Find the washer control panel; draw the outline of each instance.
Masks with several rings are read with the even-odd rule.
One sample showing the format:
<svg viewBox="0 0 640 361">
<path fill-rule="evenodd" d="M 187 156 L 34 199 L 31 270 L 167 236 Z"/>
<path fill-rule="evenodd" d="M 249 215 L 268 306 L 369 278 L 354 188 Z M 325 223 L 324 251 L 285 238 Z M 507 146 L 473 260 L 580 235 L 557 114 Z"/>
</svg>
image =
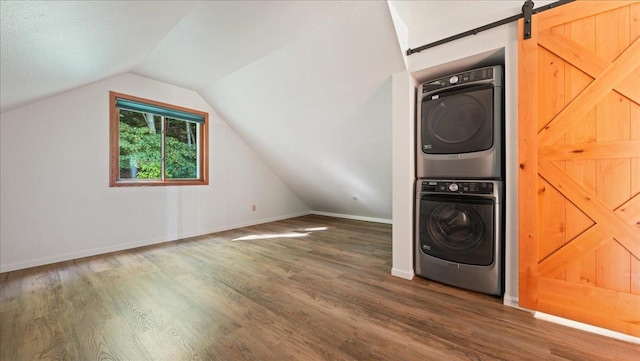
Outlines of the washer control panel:
<svg viewBox="0 0 640 361">
<path fill-rule="evenodd" d="M 494 191 L 494 184 L 491 182 L 476 182 L 472 181 L 468 182 L 462 181 L 423 181 L 421 187 L 421 192 L 450 193 L 479 194 L 492 194 Z"/>
</svg>

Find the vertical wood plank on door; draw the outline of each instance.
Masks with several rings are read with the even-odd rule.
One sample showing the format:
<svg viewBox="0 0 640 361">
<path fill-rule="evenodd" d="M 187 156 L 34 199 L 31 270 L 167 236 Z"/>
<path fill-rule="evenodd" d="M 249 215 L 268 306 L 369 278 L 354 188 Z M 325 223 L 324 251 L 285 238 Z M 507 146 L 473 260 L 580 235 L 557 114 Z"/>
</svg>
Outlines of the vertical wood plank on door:
<svg viewBox="0 0 640 361">
<path fill-rule="evenodd" d="M 629 252 L 617 242 L 612 240 L 597 251 L 599 260 L 607 260 L 611 262 L 609 265 L 602 262 L 597 262 L 597 267 L 596 286 L 611 290 L 629 293 L 631 292 L 631 261 Z"/>
<path fill-rule="evenodd" d="M 595 33 L 595 17 L 591 17 L 571 22 L 565 25 L 565 35 L 588 50 L 595 51 L 596 46 Z M 596 160 L 587 159 L 566 161 L 565 168 L 566 173 L 591 192 L 595 193 L 596 187 Z M 596 251 L 582 257 L 579 261 L 567 266 L 564 272 L 566 281 L 580 283 L 595 284 L 596 276 Z M 565 134 L 565 144 L 582 144 L 595 142 L 596 136 L 596 114 L 594 108 L 580 122 L 580 126 L 569 129 Z M 569 200 L 565 200 L 566 208 L 566 233 L 568 243 L 595 223 Z M 565 104 L 569 103 L 593 81 L 591 77 L 567 62 L 565 72 Z"/>
<path fill-rule="evenodd" d="M 565 211 L 566 207 L 564 197 L 548 183 L 539 177 L 538 190 L 538 203 L 539 207 L 538 214 L 538 234 L 548 241 L 538 244 L 538 261 L 542 260 L 564 245 L 566 241 L 566 224 Z M 564 108 L 565 102 L 564 94 L 565 80 L 565 61 L 545 49 L 540 49 L 538 53 L 538 73 L 545 78 L 544 82 L 539 83 L 538 98 L 546 100 L 540 103 L 538 129 L 542 129 Z M 564 34 L 564 27 L 553 28 L 553 33 Z M 553 161 L 557 166 L 564 170 L 565 161 Z M 559 138 L 553 144 L 564 144 L 564 138 Z M 563 279 L 564 271 L 554 276 Z"/>
<path fill-rule="evenodd" d="M 546 242 L 538 244 L 538 262 L 540 262 L 565 244 L 565 223 L 564 214 L 565 198 L 551 185 L 541 177 L 537 178 L 539 183 L 538 202 L 539 207 L 538 212 L 539 227 L 538 225 L 538 233 Z"/>
<path fill-rule="evenodd" d="M 630 292 L 631 276 L 630 268 L 631 260 L 631 254 L 615 240 L 612 240 L 604 245 L 596 252 L 597 262 L 596 286 L 623 292 Z M 614 209 L 630 197 L 629 190 L 630 186 L 629 159 L 616 159 L 614 160 L 598 160 L 598 188 L 597 197 L 611 209 Z"/>
<path fill-rule="evenodd" d="M 539 74 L 544 74 L 546 80 L 539 84 L 538 96 L 546 100 L 539 105 L 538 131 L 543 128 L 563 109 L 565 105 L 564 92 L 564 70 L 565 62 L 560 58 L 545 49 L 540 49 L 539 53 L 538 70 Z"/>
<path fill-rule="evenodd" d="M 640 193 L 640 153 L 638 157 L 632 158 L 631 161 L 631 194 L 636 195 Z M 640 260 L 632 255 L 631 258 L 631 292 L 640 295 Z M 635 140 L 640 139 L 640 104 L 631 103 L 631 139 Z M 637 13 L 635 19 L 636 23 L 638 24 L 636 38 L 640 36 L 640 5 L 634 7 Z M 634 223 L 638 231 L 640 239 L 640 215 L 638 215 L 637 219 Z"/>
<path fill-rule="evenodd" d="M 640 154 L 636 155 L 638 156 L 631 159 L 631 194 L 634 195 L 640 193 Z M 635 140 L 640 139 L 640 104 L 631 102 L 631 120 L 630 129 L 631 131 L 630 138 Z M 640 3 L 630 7 L 630 39 L 636 39 L 640 37 Z M 640 260 L 632 255 L 631 260 L 631 292 L 640 295 Z M 635 70 L 635 74 L 640 75 L 640 66 Z M 639 233 L 640 235 L 640 224 L 636 224 Z"/>
<path fill-rule="evenodd" d="M 537 220 L 538 206 L 537 202 L 538 180 L 538 156 L 537 152 L 538 112 L 538 76 L 537 15 L 533 15 L 531 41 L 518 43 L 519 54 L 527 54 L 528 56 L 518 56 L 518 75 L 518 110 L 519 114 L 518 135 L 518 176 L 519 182 L 518 192 L 519 236 L 519 306 L 537 309 L 538 297 L 538 268 L 537 241 L 538 237 L 537 226 Z M 521 18 L 518 22 L 518 38 L 523 39 L 523 21 Z"/>
<path fill-rule="evenodd" d="M 631 278 L 631 256 L 617 241 L 611 241 L 604 245 L 596 252 L 597 262 L 596 286 L 624 292 L 630 292 Z M 596 26 L 599 30 L 596 35 L 597 53 L 608 61 L 614 61 L 630 44 L 629 28 L 630 14 L 628 6 L 601 14 L 595 17 L 596 21 Z M 612 210 L 630 198 L 631 164 L 629 159 L 602 159 L 597 161 L 598 184 L 596 196 Z M 629 139 L 630 131 L 630 101 L 613 90 L 597 105 L 596 142 L 603 142 Z"/>
<path fill-rule="evenodd" d="M 630 286 L 632 295 L 633 294 L 640 295 L 640 277 L 637 275 L 640 275 L 640 260 L 634 257 L 632 257 L 631 264 L 630 263 L 631 278 L 631 282 Z"/>
<path fill-rule="evenodd" d="M 620 53 L 626 49 L 631 44 L 630 33 L 630 7 L 627 6 L 599 14 L 595 16 L 597 32 L 596 34 L 597 52 L 599 55 L 609 61 L 615 60 Z"/>
<path fill-rule="evenodd" d="M 565 35 L 588 50 L 595 51 L 595 18 L 586 18 L 565 25 Z M 596 138 L 596 115 L 594 108 L 584 118 L 579 121 L 580 127 L 573 127 L 565 133 L 565 144 L 582 144 L 595 142 Z M 566 162 L 566 172 L 587 189 L 595 193 L 596 185 L 596 181 L 595 176 L 596 172 L 594 160 L 573 160 Z M 570 102 L 592 82 L 593 78 L 570 64 L 566 64 L 565 75 L 565 105 Z M 590 221 L 584 221 L 581 211 L 577 219 L 567 220 L 568 234 L 569 239 L 574 238 L 577 232 L 581 232 L 583 227 L 589 225 Z M 575 231 L 570 229 L 573 225 Z M 576 226 L 576 221 L 580 221 Z"/>
<path fill-rule="evenodd" d="M 598 186 L 596 196 L 610 209 L 614 209 L 623 204 L 626 200 L 630 198 L 631 180 L 630 163 L 630 159 L 608 159 L 597 161 L 597 168 L 598 176 L 597 180 Z"/>
<path fill-rule="evenodd" d="M 640 105 L 631 101 L 630 120 L 630 139 L 636 140 L 640 139 Z M 633 40 L 640 38 L 640 3 L 639 3 L 630 7 L 630 39 Z M 631 178 L 632 182 L 631 189 L 631 193 L 634 194 L 640 193 L 640 154 L 638 154 L 631 159 Z M 635 70 L 635 74 L 640 75 L 640 66 Z"/>
</svg>

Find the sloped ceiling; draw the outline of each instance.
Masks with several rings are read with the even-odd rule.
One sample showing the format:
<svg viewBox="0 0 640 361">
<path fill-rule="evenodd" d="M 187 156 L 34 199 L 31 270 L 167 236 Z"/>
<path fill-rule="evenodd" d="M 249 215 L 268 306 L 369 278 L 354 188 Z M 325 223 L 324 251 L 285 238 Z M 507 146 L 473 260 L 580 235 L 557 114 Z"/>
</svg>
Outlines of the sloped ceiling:
<svg viewBox="0 0 640 361">
<path fill-rule="evenodd" d="M 367 5 L 348 2 L 298 1 L 218 1 L 199 3 L 158 43 L 150 54 L 132 70 L 142 75 L 158 78 L 171 83 L 192 89 L 199 90 L 261 58 L 297 39 L 303 39 L 316 28 L 332 20 L 336 15 L 349 10 L 358 5 L 365 7 Z"/>
<path fill-rule="evenodd" d="M 141 62 L 156 45 L 195 4 L 194 2 L 180 2 L 160 1 L 156 2 L 56 1 L 1 1 L 0 6 L 0 110 L 4 112 L 49 96 L 128 71 Z"/>
<path fill-rule="evenodd" d="M 0 43 L 0 111 L 4 113 L 47 97 L 121 73 L 130 72 L 197 91 L 279 175 L 311 210 L 387 219 L 391 219 L 391 74 L 405 69 L 400 49 L 387 3 L 383 1 L 6 1 L 1 2 Z M 409 29 L 409 42 L 412 47 L 510 15 L 522 5 L 522 1 L 399 1 L 392 4 Z"/>
</svg>

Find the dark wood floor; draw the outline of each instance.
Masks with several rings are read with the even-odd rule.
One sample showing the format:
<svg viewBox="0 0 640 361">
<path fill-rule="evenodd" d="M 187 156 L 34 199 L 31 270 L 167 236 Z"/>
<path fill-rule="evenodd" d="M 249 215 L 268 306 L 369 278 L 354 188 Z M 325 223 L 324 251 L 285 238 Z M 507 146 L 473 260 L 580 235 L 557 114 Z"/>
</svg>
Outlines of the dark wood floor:
<svg viewBox="0 0 640 361">
<path fill-rule="evenodd" d="M 504 306 L 499 299 L 446 286 L 417 277 L 411 281 L 391 277 L 391 226 L 317 216 L 306 216 L 288 220 L 127 251 L 1 274 L 0 356 L 2 361 L 40 360 L 636 360 L 640 359 L 640 346 L 587 333 L 534 319 L 530 313 Z"/>
</svg>

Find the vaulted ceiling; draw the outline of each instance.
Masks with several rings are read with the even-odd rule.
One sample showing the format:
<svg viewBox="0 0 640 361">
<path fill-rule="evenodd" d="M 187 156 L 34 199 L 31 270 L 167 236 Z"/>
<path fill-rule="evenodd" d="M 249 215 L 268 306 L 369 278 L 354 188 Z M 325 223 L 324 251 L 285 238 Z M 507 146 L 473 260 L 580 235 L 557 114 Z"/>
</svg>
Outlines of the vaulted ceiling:
<svg viewBox="0 0 640 361">
<path fill-rule="evenodd" d="M 1 1 L 0 76 L 0 111 L 4 113 L 47 97 L 122 73 L 130 72 L 196 91 L 227 121 L 246 142 L 312 210 L 387 219 L 391 219 L 391 92 L 390 75 L 405 69 L 402 55 L 387 1 Z M 521 1 L 474 2 L 470 1 L 398 1 L 391 3 L 413 34 L 440 34 L 460 31 L 492 21 L 520 9 Z M 409 36 L 409 44 L 413 47 L 438 38 Z"/>
</svg>

